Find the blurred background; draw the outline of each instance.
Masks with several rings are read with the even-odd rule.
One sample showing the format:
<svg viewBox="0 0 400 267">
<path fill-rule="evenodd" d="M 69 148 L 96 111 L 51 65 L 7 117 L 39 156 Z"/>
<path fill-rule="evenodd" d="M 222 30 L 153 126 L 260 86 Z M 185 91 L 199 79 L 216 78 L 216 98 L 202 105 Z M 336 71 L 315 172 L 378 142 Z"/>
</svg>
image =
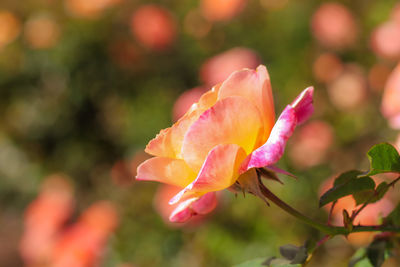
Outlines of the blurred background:
<svg viewBox="0 0 400 267">
<path fill-rule="evenodd" d="M 152 1 L 130 0 L 0 0 L 0 266 L 230 266 L 257 257 L 278 256 L 278 247 L 287 243 L 301 245 L 311 236 L 319 236 L 314 230 L 298 223 L 284 212 L 249 195 L 236 197 L 230 192 L 219 193 L 216 211 L 205 217 L 198 217 L 189 223 L 175 225 L 168 223 L 169 208 L 166 202 L 177 190 L 150 182 L 136 182 L 133 178 L 139 163 L 148 158 L 143 150 L 148 141 L 182 115 L 204 92 L 225 79 L 233 70 L 265 64 L 270 72 L 277 116 L 306 86 L 315 85 L 315 113 L 310 121 L 297 128 L 278 166 L 298 175 L 298 180 L 282 176 L 283 185 L 268 181 L 267 186 L 284 200 L 313 217 L 327 221 L 327 212 L 317 207 L 324 181 L 344 170 L 360 168 L 366 170 L 368 163 L 365 154 L 374 143 L 385 141 L 400 145 L 400 66 L 396 68 L 400 55 L 400 3 L 394 0 L 340 1 L 333 2 L 310 0 L 156 0 Z M 366 235 L 351 239 L 335 238 L 317 252 L 310 266 L 344 266 L 357 248 L 366 244 L 373 237 Z M 367 222 L 375 223 L 397 203 L 399 195 L 394 189 L 378 208 L 372 210 Z M 355 204 L 351 201 L 343 206 L 352 209 Z M 389 174 L 375 179 L 393 179 Z"/>
</svg>

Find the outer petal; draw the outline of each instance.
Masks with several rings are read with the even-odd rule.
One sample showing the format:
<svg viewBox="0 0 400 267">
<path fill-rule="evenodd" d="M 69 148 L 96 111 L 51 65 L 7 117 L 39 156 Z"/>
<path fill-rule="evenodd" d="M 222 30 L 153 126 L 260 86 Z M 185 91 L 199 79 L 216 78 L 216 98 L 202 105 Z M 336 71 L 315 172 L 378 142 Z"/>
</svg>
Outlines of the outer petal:
<svg viewBox="0 0 400 267">
<path fill-rule="evenodd" d="M 170 215 L 169 219 L 171 222 L 175 222 L 182 223 L 188 221 L 193 215 L 191 208 L 190 210 L 190 206 L 195 200 L 196 202 L 197 198 L 192 198 L 181 202 Z"/>
<path fill-rule="evenodd" d="M 197 196 L 209 192 L 222 190 L 231 186 L 237 179 L 239 175 L 239 167 L 246 156 L 244 149 L 235 144 L 221 144 L 223 145 L 218 145 L 210 151 L 196 179 L 173 198 L 169 203 L 172 204 L 177 202 L 185 195 Z"/>
<path fill-rule="evenodd" d="M 291 105 L 295 110 L 297 119 L 297 123 L 300 124 L 307 120 L 312 115 L 314 111 L 313 102 L 313 98 L 314 88 L 312 87 L 308 87 L 293 101 Z"/>
<path fill-rule="evenodd" d="M 235 72 L 222 84 L 219 93 L 218 98 L 221 99 L 231 96 L 240 96 L 244 97 L 253 103 L 259 110 L 262 116 L 264 128 L 264 139 L 261 143 L 265 142 L 273 126 L 275 118 L 274 105 L 269 75 L 265 66 L 260 65 L 256 70 L 247 69 Z"/>
<path fill-rule="evenodd" d="M 165 129 L 161 130 L 159 134 L 153 139 L 149 142 L 145 150 L 149 154 L 161 157 L 180 158 L 182 144 L 184 136 L 186 132 L 189 128 L 200 116 L 203 112 L 212 106 L 216 103 L 219 89 L 219 84 L 211 90 L 202 95 L 198 102 L 192 105 L 192 106 L 183 117 L 176 122 L 172 127 Z"/>
<path fill-rule="evenodd" d="M 192 182 L 196 176 L 196 175 L 187 165 L 183 160 L 175 159 L 160 157 L 154 157 L 144 162 L 138 167 L 136 180 L 143 180 L 156 181 L 168 184 L 177 186 L 182 188 L 186 186 Z"/>
<path fill-rule="evenodd" d="M 192 198 L 184 201 L 179 204 L 171 214 L 169 218 L 171 222 L 177 222 L 182 223 L 187 221 L 193 216 L 198 215 L 204 215 L 214 210 L 217 204 L 216 194 L 213 192 L 211 192 L 206 194 L 199 198 Z"/>
<path fill-rule="evenodd" d="M 182 157 L 193 170 L 199 171 L 203 163 L 211 149 L 220 144 L 235 144 L 243 148 L 249 154 L 253 150 L 259 139 L 262 133 L 262 121 L 258 109 L 249 101 L 242 97 L 233 96 L 220 100 L 211 108 L 204 112 L 196 122 L 192 124 L 185 136 L 182 147 Z"/>
<path fill-rule="evenodd" d="M 214 192 L 210 192 L 208 193 L 207 193 L 198 199 L 197 201 L 193 202 L 192 207 L 193 212 L 195 212 L 197 214 L 204 215 L 211 212 L 213 210 L 214 210 L 217 205 L 217 200 L 216 193 Z"/>
<path fill-rule="evenodd" d="M 304 90 L 296 99 L 292 104 L 287 106 L 278 119 L 271 132 L 270 136 L 265 144 L 254 151 L 249 155 L 243 163 L 240 169 L 240 174 L 252 168 L 258 168 L 275 164 L 281 157 L 284 151 L 287 140 L 292 134 L 296 125 L 299 121 L 302 122 L 310 116 L 313 110 L 312 103 L 313 88 L 311 87 Z"/>
</svg>

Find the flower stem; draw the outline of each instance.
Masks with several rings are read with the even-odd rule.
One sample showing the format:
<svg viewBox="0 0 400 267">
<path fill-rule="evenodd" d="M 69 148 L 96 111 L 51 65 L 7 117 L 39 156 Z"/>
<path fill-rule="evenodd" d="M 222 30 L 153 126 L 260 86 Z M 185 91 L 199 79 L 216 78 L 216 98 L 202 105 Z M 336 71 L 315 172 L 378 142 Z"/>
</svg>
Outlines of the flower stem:
<svg viewBox="0 0 400 267">
<path fill-rule="evenodd" d="M 354 226 L 351 231 L 345 227 L 325 225 L 310 218 L 296 210 L 286 203 L 279 198 L 261 183 L 260 184 L 261 192 L 265 198 L 272 202 L 285 211 L 298 219 L 304 223 L 309 225 L 314 228 L 328 235 L 333 236 L 341 234 L 346 235 L 357 232 L 373 232 L 377 231 L 384 232 L 393 232 L 400 233 L 400 227 L 393 226 L 387 225 L 362 225 Z"/>
<path fill-rule="evenodd" d="M 304 223 L 305 223 L 327 234 L 333 234 L 330 226 L 317 222 L 310 218 L 304 215 L 287 204 L 275 195 L 267 188 L 261 183 L 260 184 L 260 188 L 263 195 L 269 200 L 275 204 L 279 207 L 298 219 Z"/>
</svg>

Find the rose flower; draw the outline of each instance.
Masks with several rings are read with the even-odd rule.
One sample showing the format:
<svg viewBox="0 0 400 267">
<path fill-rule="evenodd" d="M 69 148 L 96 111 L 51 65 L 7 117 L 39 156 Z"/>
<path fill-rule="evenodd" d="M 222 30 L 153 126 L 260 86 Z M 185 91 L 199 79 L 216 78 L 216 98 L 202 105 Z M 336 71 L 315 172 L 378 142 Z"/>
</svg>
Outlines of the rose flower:
<svg viewBox="0 0 400 267">
<path fill-rule="evenodd" d="M 313 87 L 307 88 L 296 98 L 294 102 L 286 107 L 276 122 L 270 80 L 266 67 L 261 65 L 256 70 L 246 69 L 235 72 L 223 82 L 215 86 L 209 91 L 202 95 L 198 102 L 192 105 L 186 114 L 171 127 L 163 130 L 148 144 L 145 151 L 155 157 L 144 162 L 138 167 L 136 179 L 142 180 L 156 181 L 180 187 L 182 190 L 170 200 L 170 204 L 178 204 L 169 219 L 174 222 L 183 222 L 197 214 L 204 214 L 210 211 L 211 196 L 218 190 L 239 188 L 262 197 L 258 178 L 261 168 L 265 167 L 270 170 L 285 173 L 274 165 L 282 156 L 287 140 L 291 135 L 296 125 L 303 122 L 310 117 L 313 111 L 312 99 L 313 93 Z"/>
</svg>

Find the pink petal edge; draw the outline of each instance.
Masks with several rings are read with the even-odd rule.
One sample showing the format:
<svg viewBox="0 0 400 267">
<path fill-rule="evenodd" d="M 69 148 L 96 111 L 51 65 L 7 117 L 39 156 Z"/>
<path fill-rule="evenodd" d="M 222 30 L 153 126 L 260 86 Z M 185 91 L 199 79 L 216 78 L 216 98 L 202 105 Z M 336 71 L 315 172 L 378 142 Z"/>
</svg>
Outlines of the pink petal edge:
<svg viewBox="0 0 400 267">
<path fill-rule="evenodd" d="M 287 106 L 282 113 L 275 124 L 266 143 L 251 153 L 242 164 L 239 172 L 241 174 L 252 168 L 257 168 L 274 165 L 281 157 L 283 155 L 287 140 L 292 134 L 297 124 L 303 122 L 309 118 L 313 112 L 313 87 L 308 87 L 292 102 L 292 104 Z"/>
</svg>

